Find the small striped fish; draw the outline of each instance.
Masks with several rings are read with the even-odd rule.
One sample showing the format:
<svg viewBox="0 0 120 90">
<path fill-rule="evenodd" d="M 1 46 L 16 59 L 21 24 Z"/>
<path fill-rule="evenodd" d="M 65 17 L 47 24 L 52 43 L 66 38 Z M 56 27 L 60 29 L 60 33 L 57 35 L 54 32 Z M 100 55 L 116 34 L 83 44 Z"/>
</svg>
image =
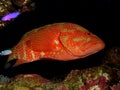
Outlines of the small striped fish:
<svg viewBox="0 0 120 90">
<path fill-rule="evenodd" d="M 8 55 L 12 53 L 12 50 L 8 49 L 9 50 L 5 50 L 0 52 L 0 56 Z"/>
<path fill-rule="evenodd" d="M 16 63 L 13 65 L 16 66 L 25 63 L 31 62 L 37 60 L 39 60 L 43 58 L 48 58 L 56 60 L 66 61 L 71 60 L 82 58 L 83 58 L 90 55 L 95 53 L 103 49 L 105 46 L 104 42 L 98 37 L 90 32 L 86 29 L 79 25 L 71 23 L 67 23 L 67 22 L 65 23 L 56 23 L 48 25 L 46 25 L 42 27 L 34 29 L 31 31 L 26 33 L 22 38 L 18 44 L 11 49 L 12 50 L 12 54 L 10 54 L 7 62 L 8 62 L 14 59 L 17 59 Z"/>
</svg>

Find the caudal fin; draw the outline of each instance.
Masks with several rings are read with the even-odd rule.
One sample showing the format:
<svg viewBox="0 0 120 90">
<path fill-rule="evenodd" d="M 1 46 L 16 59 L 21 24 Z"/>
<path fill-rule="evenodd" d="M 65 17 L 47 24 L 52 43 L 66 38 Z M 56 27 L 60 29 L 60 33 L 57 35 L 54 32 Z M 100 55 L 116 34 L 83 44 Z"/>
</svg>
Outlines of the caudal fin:
<svg viewBox="0 0 120 90">
<path fill-rule="evenodd" d="M 16 59 L 14 59 L 10 61 L 5 64 L 4 68 L 5 70 L 10 68 L 13 67 L 16 62 Z"/>
</svg>

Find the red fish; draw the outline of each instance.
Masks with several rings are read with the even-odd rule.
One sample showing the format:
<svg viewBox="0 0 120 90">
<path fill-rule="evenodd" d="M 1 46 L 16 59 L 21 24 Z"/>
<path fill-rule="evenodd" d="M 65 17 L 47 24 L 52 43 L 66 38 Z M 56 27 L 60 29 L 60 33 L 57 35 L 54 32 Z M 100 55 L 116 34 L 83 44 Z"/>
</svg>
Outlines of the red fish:
<svg viewBox="0 0 120 90">
<path fill-rule="evenodd" d="M 33 31 L 28 32 L 25 34 L 17 45 L 11 49 L 12 51 L 11 55 L 10 53 L 7 63 L 8 62 L 14 59 L 18 59 L 17 60 L 14 66 L 16 66 L 25 63 L 31 62 L 42 59 L 43 58 L 47 58 L 51 59 L 64 61 L 73 60 L 86 57 L 99 51 L 102 50 L 105 46 L 104 42 L 98 37 L 90 32 L 88 30 L 81 26 L 76 24 L 70 23 L 56 23 L 48 25 L 38 28 L 31 30 Z"/>
</svg>

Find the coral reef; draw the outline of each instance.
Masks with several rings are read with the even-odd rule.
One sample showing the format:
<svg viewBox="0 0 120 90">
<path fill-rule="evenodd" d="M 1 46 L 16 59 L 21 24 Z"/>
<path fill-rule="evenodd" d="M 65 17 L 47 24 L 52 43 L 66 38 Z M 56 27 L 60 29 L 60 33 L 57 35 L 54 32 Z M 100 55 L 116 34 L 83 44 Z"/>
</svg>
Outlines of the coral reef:
<svg viewBox="0 0 120 90">
<path fill-rule="evenodd" d="M 6 76 L 2 75 L 0 75 L 0 83 L 8 82 L 9 80 L 10 79 Z"/>
<path fill-rule="evenodd" d="M 12 78 L 10 78 L 9 82 L 8 82 L 5 84 L 0 84 L 0 90 L 120 90 L 120 70 L 116 68 L 112 68 L 108 66 L 102 65 L 102 66 L 90 68 L 82 70 L 72 70 L 62 82 L 53 82 L 44 78 L 39 75 L 35 74 L 21 74 L 16 76 Z"/>
<path fill-rule="evenodd" d="M 71 71 L 71 72 L 67 77 L 65 80 L 66 83 L 71 83 L 70 86 L 70 87 L 74 88 L 71 90 L 108 90 L 112 84 L 119 83 L 120 78 L 119 71 L 120 70 L 109 68 L 111 67 L 105 66 L 98 66 L 100 67 L 87 68 L 89 69 L 81 70 L 75 70 Z M 114 72 L 117 72 L 115 73 L 114 74 L 113 76 L 113 71 Z M 117 80 L 114 79 L 116 78 Z"/>
<path fill-rule="evenodd" d="M 0 29 L 1 29 L 11 22 L 11 21 L 15 20 L 13 19 L 9 21 L 2 20 L 1 18 L 12 12 L 20 12 L 21 13 L 29 11 L 34 10 L 35 5 L 36 4 L 31 1 L 33 0 L 0 0 Z"/>
<path fill-rule="evenodd" d="M 6 84 L 6 88 L 9 90 L 13 90 L 15 88 L 19 88 L 23 90 L 22 88 L 30 88 L 37 87 L 48 83 L 49 81 L 45 79 L 38 75 L 34 74 L 24 74 L 26 75 L 21 74 L 19 75 L 18 75 L 13 78 L 11 78 L 11 80 L 7 86 Z M 24 89 L 26 90 L 28 89 Z"/>
</svg>

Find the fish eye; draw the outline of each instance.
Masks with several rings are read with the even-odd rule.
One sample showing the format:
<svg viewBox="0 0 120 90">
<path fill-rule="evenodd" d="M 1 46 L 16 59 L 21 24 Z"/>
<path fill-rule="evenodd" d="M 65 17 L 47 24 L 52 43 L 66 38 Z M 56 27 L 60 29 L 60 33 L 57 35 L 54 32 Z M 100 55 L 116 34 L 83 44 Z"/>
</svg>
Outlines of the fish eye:
<svg viewBox="0 0 120 90">
<path fill-rule="evenodd" d="M 87 35 L 92 35 L 89 33 L 87 33 Z"/>
</svg>

